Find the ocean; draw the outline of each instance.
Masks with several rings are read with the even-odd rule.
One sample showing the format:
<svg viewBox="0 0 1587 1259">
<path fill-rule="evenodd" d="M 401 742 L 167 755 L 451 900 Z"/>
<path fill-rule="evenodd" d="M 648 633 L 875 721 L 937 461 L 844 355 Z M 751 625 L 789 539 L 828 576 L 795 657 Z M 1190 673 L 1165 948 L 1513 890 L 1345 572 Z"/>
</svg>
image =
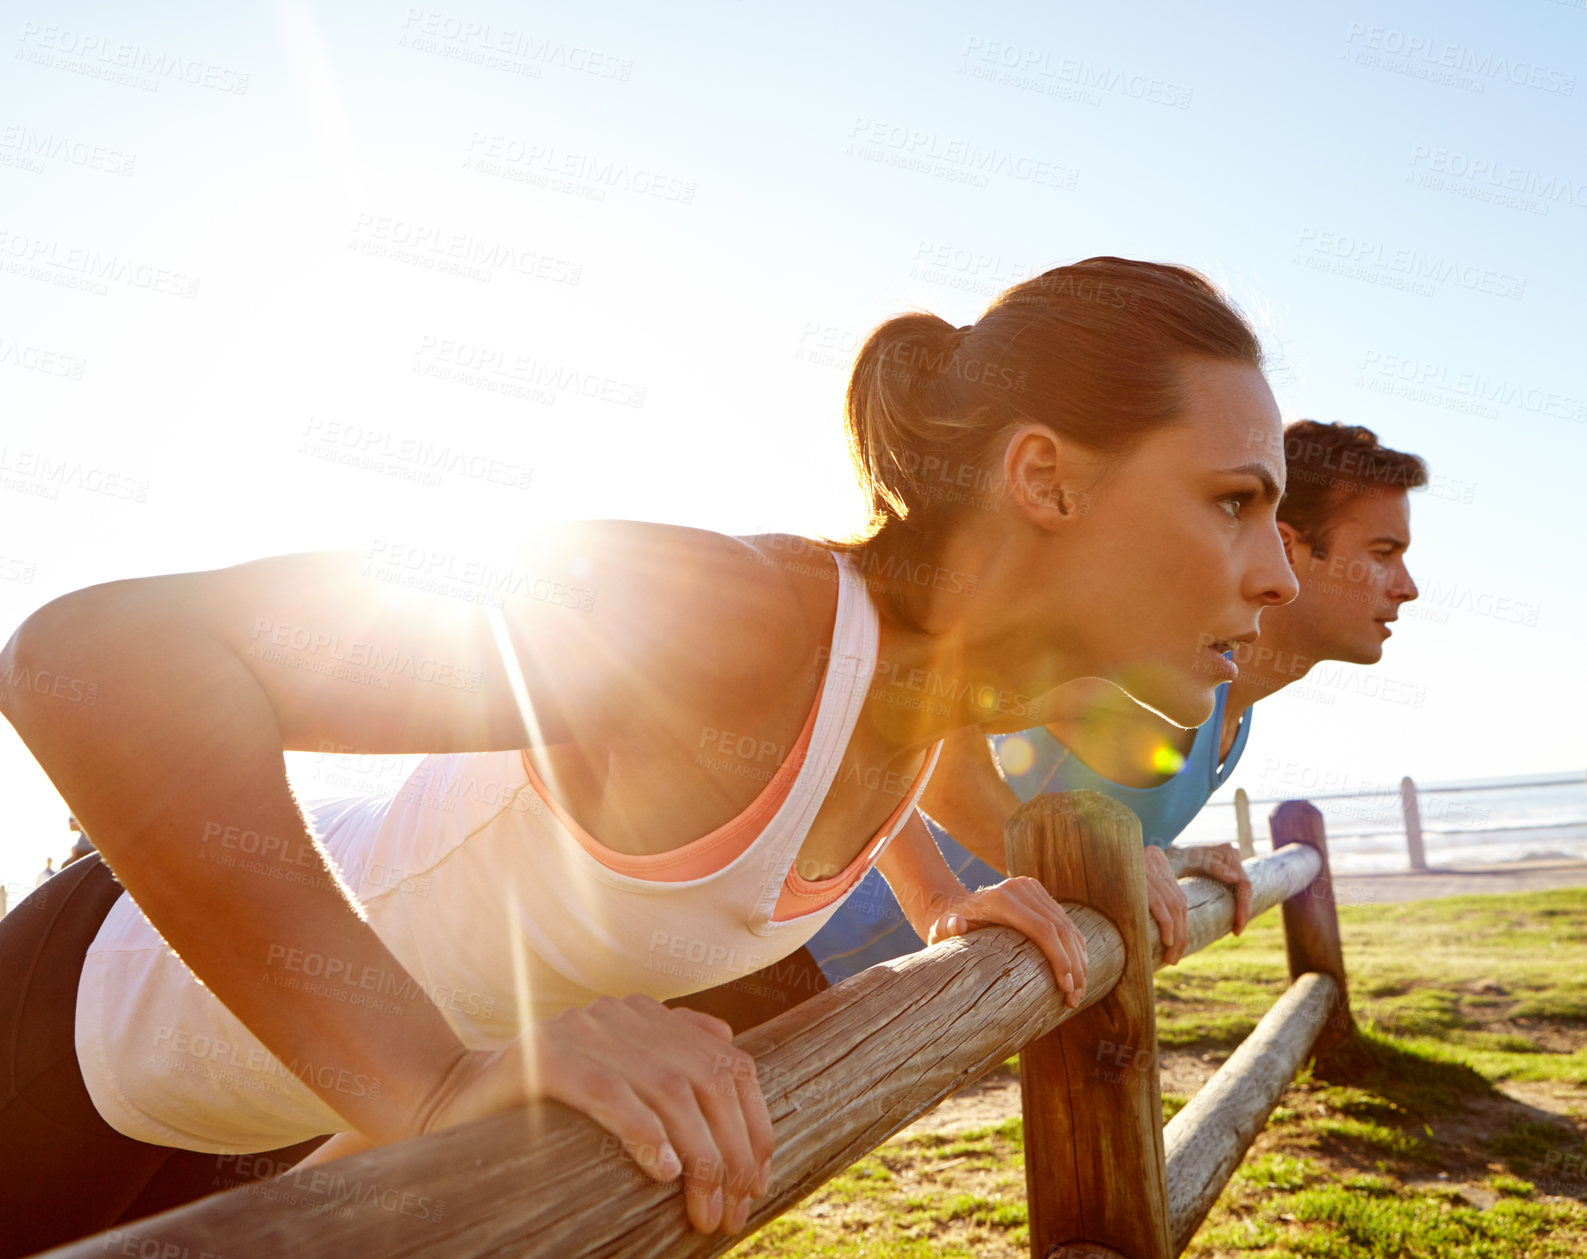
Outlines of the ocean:
<svg viewBox="0 0 1587 1259">
<path fill-rule="evenodd" d="M 1545 857 L 1587 858 L 1587 775 L 1550 774 L 1509 779 L 1417 784 L 1425 858 L 1428 866 L 1492 864 Z M 1361 873 L 1410 869 L 1399 783 L 1395 780 L 1374 793 L 1307 797 L 1323 812 L 1331 868 L 1337 873 Z M 1181 836 L 1181 842 L 1237 842 L 1233 792 L 1219 791 Z M 1270 852 L 1267 819 L 1278 801 L 1252 798 L 1250 807 L 1256 854 Z"/>
</svg>

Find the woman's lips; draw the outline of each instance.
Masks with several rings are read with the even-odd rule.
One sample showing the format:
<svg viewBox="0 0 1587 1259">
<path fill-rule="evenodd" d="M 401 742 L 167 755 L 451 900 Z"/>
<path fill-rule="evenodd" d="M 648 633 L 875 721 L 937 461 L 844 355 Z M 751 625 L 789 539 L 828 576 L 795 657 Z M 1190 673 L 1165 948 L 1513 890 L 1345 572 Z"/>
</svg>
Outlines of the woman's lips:
<svg viewBox="0 0 1587 1259">
<path fill-rule="evenodd" d="M 1232 647 L 1222 644 L 1213 644 L 1204 649 L 1214 662 L 1210 670 L 1218 679 L 1231 681 L 1238 677 L 1239 671 L 1238 667 L 1233 660 L 1224 655 L 1224 651 L 1232 652 Z"/>
</svg>

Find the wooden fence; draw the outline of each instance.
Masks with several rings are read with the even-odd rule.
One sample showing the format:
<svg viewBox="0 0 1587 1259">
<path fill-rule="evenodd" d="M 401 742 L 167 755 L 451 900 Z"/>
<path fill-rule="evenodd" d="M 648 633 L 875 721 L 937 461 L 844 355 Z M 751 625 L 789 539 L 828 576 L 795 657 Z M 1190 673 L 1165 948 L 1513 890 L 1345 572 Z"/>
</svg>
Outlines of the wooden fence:
<svg viewBox="0 0 1587 1259">
<path fill-rule="evenodd" d="M 1271 816 L 1274 854 L 1245 863 L 1254 890 L 1252 917 L 1282 903 L 1292 985 L 1236 1053 L 1165 1129 L 1161 1126 L 1152 978 L 1163 948 L 1145 909 L 1141 830 L 1130 810 L 1094 792 L 1042 796 L 1021 807 L 1007 830 L 1011 871 L 1038 876 L 1069 910 L 1088 941 L 1087 997 L 1070 1011 L 1038 948 L 1012 929 L 987 929 L 870 969 L 736 1039 L 754 1058 L 773 1122 L 776 1148 L 770 1192 L 755 1204 L 747 1229 L 761 1227 L 956 1091 L 1021 1051 L 1032 1254 L 1164 1259 L 1182 1250 L 1307 1055 L 1351 1031 L 1321 815 L 1307 802 L 1284 803 Z M 722 1253 L 743 1240 L 692 1232 L 677 1188 L 651 1182 L 598 1125 L 566 1107 L 547 1102 L 213 1196 L 49 1252 L 52 1259 L 128 1254 L 163 1259 L 385 1256 L 418 1259 L 482 1259 L 486 1256 L 704 1256 Z M 1234 896 L 1219 883 L 1187 879 L 1189 954 L 1232 930 Z"/>
</svg>

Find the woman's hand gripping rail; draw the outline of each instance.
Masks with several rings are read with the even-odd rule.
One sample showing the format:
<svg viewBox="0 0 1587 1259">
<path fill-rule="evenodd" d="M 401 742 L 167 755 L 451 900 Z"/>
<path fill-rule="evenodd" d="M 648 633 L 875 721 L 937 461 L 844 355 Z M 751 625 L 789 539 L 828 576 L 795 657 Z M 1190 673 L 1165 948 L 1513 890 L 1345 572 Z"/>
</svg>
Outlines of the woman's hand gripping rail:
<svg viewBox="0 0 1587 1259">
<path fill-rule="evenodd" d="M 927 944 L 992 925 L 1010 926 L 1024 933 L 1043 950 L 1069 1006 L 1078 1007 L 1085 993 L 1087 954 L 1085 938 L 1064 910 L 1037 880 L 1021 876 L 975 892 L 966 890 L 948 867 L 917 810 L 877 863 L 917 935 Z"/>
</svg>

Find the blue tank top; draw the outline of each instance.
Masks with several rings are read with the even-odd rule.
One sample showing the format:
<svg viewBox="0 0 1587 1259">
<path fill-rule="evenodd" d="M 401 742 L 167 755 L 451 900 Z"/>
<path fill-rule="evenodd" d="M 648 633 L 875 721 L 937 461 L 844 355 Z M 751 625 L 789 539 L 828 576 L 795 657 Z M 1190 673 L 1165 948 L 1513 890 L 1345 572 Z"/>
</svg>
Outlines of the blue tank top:
<svg viewBox="0 0 1587 1259">
<path fill-rule="evenodd" d="M 1130 788 L 1101 777 L 1042 727 L 989 738 L 1009 786 L 1022 802 L 1044 793 L 1077 790 L 1096 790 L 1126 805 L 1140 818 L 1144 843 L 1164 847 L 1180 834 L 1236 767 L 1247 741 L 1253 710 L 1245 710 L 1227 759 L 1219 766 L 1218 753 L 1228 685 L 1216 688 L 1214 714 L 1197 730 L 1191 750 L 1175 776 L 1154 788 Z M 874 964 L 918 950 L 922 946 L 879 871 L 872 870 L 807 946 L 829 982 L 835 984 Z M 927 825 L 946 861 L 964 885 L 972 889 L 1001 882 L 1004 876 L 953 840 L 929 819 Z"/>
</svg>

